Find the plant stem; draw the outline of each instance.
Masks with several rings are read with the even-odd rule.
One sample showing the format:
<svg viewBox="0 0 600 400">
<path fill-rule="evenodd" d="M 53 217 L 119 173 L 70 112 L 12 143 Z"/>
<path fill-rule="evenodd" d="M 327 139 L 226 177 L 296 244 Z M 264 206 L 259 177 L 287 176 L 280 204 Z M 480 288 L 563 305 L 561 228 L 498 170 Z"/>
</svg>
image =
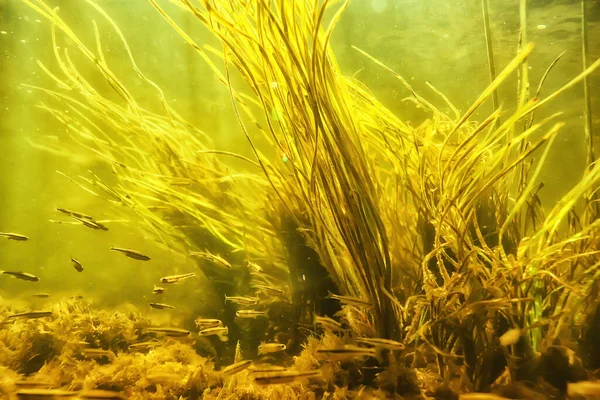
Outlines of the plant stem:
<svg viewBox="0 0 600 400">
<path fill-rule="evenodd" d="M 490 82 L 493 82 L 496 78 L 496 74 L 492 41 L 491 36 L 491 32 L 489 18 L 489 13 L 488 0 L 482 0 L 482 6 L 484 25 L 485 36 L 486 42 L 488 63 L 489 69 Z M 497 90 L 495 88 L 492 94 L 493 108 L 494 113 L 498 109 L 499 105 L 498 100 Z M 499 124 L 499 120 L 497 120 L 495 124 Z"/>
</svg>

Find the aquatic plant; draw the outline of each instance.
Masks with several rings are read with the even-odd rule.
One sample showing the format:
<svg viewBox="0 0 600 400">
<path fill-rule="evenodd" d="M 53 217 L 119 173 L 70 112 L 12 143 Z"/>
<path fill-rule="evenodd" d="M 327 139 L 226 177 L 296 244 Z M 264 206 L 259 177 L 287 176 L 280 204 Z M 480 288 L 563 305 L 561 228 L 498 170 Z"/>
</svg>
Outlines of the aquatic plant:
<svg viewBox="0 0 600 400">
<path fill-rule="evenodd" d="M 408 348 L 404 358 L 386 350 L 378 368 L 379 387 L 398 392 L 412 386 L 422 359 L 434 360 L 445 383 L 461 378 L 459 390 L 487 391 L 507 367 L 509 381 L 536 380 L 542 375 L 535 352 L 551 349 L 580 316 L 595 315 L 590 309 L 597 298 L 599 227 L 592 196 L 600 178 L 600 167 L 592 161 L 584 175 L 553 208 L 540 203 L 540 171 L 563 125 L 557 113 L 535 121 L 536 111 L 583 80 L 600 65 L 598 60 L 554 92 L 542 97 L 543 84 L 560 55 L 540 79 L 536 93 L 531 97 L 527 60 L 534 52 L 534 45 L 526 42 L 526 3 L 521 1 L 521 30 L 518 55 L 496 75 L 490 50 L 491 84 L 463 114 L 432 86 L 451 113 L 446 113 L 415 91 L 404 78 L 361 49 L 355 50 L 397 78 L 416 104 L 431 115 L 416 127 L 399 119 L 355 78 L 343 76 L 330 45 L 331 35 L 347 4 L 330 1 L 201 1 L 198 7 L 188 0 L 172 1 L 194 17 L 219 39 L 222 49 L 199 44 L 154 0 L 149 0 L 168 23 L 198 52 L 229 91 L 233 108 L 255 157 L 251 159 L 228 151 L 214 150 L 208 136 L 185 121 L 167 104 L 161 90 L 139 70 L 118 27 L 95 3 L 87 2 L 113 24 L 139 77 L 155 89 L 163 107 L 162 114 L 143 109 L 104 59 L 100 33 L 95 26 L 96 52 L 86 46 L 51 7 L 43 1 L 23 0 L 51 22 L 54 53 L 62 77 L 40 63 L 60 89 L 39 88 L 62 107 L 40 105 L 66 124 L 71 140 L 110 163 L 120 184 L 108 185 L 95 175 L 77 181 L 83 188 L 127 206 L 173 252 L 209 251 L 222 254 L 231 263 L 240 265 L 244 259 L 264 261 L 264 273 L 245 271 L 243 280 L 291 286 L 295 323 L 308 324 L 312 305 L 323 303 L 327 287 L 347 297 L 336 316 L 352 334 L 309 337 L 295 363 L 299 371 L 322 369 L 317 385 L 324 391 L 339 383 L 348 390 L 358 390 L 356 383 L 374 383 L 351 374 L 365 363 L 358 359 L 342 365 L 317 358 L 318 349 L 355 345 L 355 335 L 399 340 Z M 104 96 L 79 73 L 67 50 L 58 51 L 57 28 L 70 39 L 118 95 L 117 100 Z M 492 112 L 480 122 L 472 116 L 515 71 L 519 74 L 518 100 L 512 109 L 494 102 Z M 315 268 L 324 267 L 332 282 L 311 291 L 312 281 L 305 282 L 294 263 L 307 254 L 316 256 Z M 204 273 L 218 285 L 236 272 L 201 264 Z M 237 171 L 224 161 L 224 156 L 242 160 L 250 170 Z M 277 395 L 299 396 L 299 387 L 293 385 L 277 391 Z M 281 152 L 285 158 L 274 163 L 268 152 Z M 110 366 L 94 385 L 110 380 Z M 135 385 L 136 371 L 121 385 Z M 249 372 L 241 372 L 238 385 L 250 379 Z M 124 363 L 144 356 L 122 355 Z M 237 390 L 232 382 L 216 390 Z M 502 335 L 517 332 L 516 339 L 509 341 Z M 233 83 L 237 73 L 246 84 Z M 324 17 L 333 14 L 327 25 Z"/>
</svg>

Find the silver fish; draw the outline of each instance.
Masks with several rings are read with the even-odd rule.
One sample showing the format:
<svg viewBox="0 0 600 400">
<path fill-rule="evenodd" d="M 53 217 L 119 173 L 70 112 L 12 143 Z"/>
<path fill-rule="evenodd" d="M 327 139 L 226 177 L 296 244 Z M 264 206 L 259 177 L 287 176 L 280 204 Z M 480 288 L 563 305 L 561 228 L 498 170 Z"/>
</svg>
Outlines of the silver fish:
<svg viewBox="0 0 600 400">
<path fill-rule="evenodd" d="M 258 355 L 280 352 L 286 350 L 286 345 L 281 343 L 261 343 L 258 347 Z"/>
<path fill-rule="evenodd" d="M 39 278 L 36 276 L 32 274 L 26 272 L 18 271 L 1 271 L 0 273 L 13 276 L 18 279 L 34 282 L 38 282 Z"/>
<path fill-rule="evenodd" d="M 343 331 L 343 328 L 341 324 L 335 320 L 329 317 L 323 317 L 315 315 L 314 321 L 315 325 L 319 326 L 325 330 L 329 330 L 332 332 L 338 332 Z"/>
<path fill-rule="evenodd" d="M 223 326 L 223 322 L 221 320 L 217 319 L 205 319 L 198 317 L 195 321 L 196 327 L 201 330 L 204 329 L 214 327 L 218 327 Z"/>
<path fill-rule="evenodd" d="M 29 237 L 26 236 L 21 234 L 16 233 L 4 232 L 0 232 L 0 237 L 5 237 L 10 240 L 21 241 L 25 241 L 29 240 Z"/>
<path fill-rule="evenodd" d="M 179 328 L 167 327 L 150 327 L 145 330 L 149 332 L 165 334 L 166 336 L 175 337 L 182 337 L 190 335 L 190 331 Z"/>
<path fill-rule="evenodd" d="M 177 275 L 165 276 L 159 280 L 163 283 L 176 283 L 182 280 L 190 278 L 195 276 L 195 273 L 188 273 L 186 274 L 181 274 Z"/>
<path fill-rule="evenodd" d="M 259 298 L 244 297 L 238 296 L 229 296 L 225 295 L 225 303 L 234 303 L 244 305 L 255 305 L 259 302 Z"/>
<path fill-rule="evenodd" d="M 200 257 L 226 268 L 232 268 L 232 265 L 226 260 L 220 256 L 216 255 L 213 254 L 207 251 L 202 251 L 204 252 L 191 252 L 190 255 Z"/>
<path fill-rule="evenodd" d="M 122 248 L 115 247 L 111 247 L 110 250 L 120 252 L 126 256 L 130 258 L 138 260 L 147 261 L 151 259 L 150 257 L 142 253 L 135 250 Z"/>
<path fill-rule="evenodd" d="M 257 285 L 259 284 L 253 286 L 256 288 L 262 290 L 266 292 L 282 296 L 285 295 L 285 291 L 274 287 L 263 285 Z"/>
<path fill-rule="evenodd" d="M 52 311 L 29 311 L 31 312 L 26 312 L 9 315 L 8 318 L 20 318 L 33 319 L 49 317 L 53 315 Z"/>
<path fill-rule="evenodd" d="M 239 310 L 237 311 L 236 312 L 236 316 L 240 318 L 244 318 L 249 319 L 260 317 L 267 317 L 267 312 L 265 311 L 249 310 Z"/>
<path fill-rule="evenodd" d="M 106 357 L 112 360 L 113 359 L 115 358 L 115 354 L 110 350 L 107 350 L 95 348 L 85 348 L 81 350 L 82 353 L 85 358 L 101 358 Z"/>
<path fill-rule="evenodd" d="M 294 381 L 298 379 L 304 378 L 315 377 L 320 375 L 320 371 L 308 371 L 304 372 L 292 371 L 287 370 L 285 371 L 280 371 L 258 374 L 254 376 L 255 383 L 260 385 L 281 384 L 289 383 Z"/>
<path fill-rule="evenodd" d="M 224 375 L 232 375 L 240 372 L 243 370 L 248 368 L 252 364 L 252 360 L 244 360 L 225 367 L 221 372 Z"/>
<path fill-rule="evenodd" d="M 76 259 L 71 257 L 71 261 L 73 262 L 73 266 L 76 271 L 81 272 L 84 270 L 84 269 L 81 263 L 77 260 Z"/>
<path fill-rule="evenodd" d="M 145 350 L 150 349 L 157 346 L 161 344 L 161 342 L 156 340 L 152 340 L 154 341 L 149 341 L 143 342 L 133 343 L 128 346 L 129 349 L 134 350 Z"/>
<path fill-rule="evenodd" d="M 223 327 L 219 327 L 207 328 L 199 331 L 199 335 L 201 336 L 226 335 L 228 334 L 228 327 L 224 326 Z"/>
<path fill-rule="evenodd" d="M 261 272 L 260 273 L 264 272 L 263 268 L 259 265 L 253 262 L 249 261 L 247 261 L 247 267 L 252 269 L 257 272 Z"/>
<path fill-rule="evenodd" d="M 406 347 L 402 343 L 392 340 L 388 339 L 376 338 L 356 338 L 357 342 L 360 343 L 365 344 L 379 348 L 391 350 L 402 350 Z"/>
<path fill-rule="evenodd" d="M 377 351 L 373 348 L 366 348 L 355 346 L 350 345 L 346 345 L 342 347 L 333 348 L 329 349 L 317 349 L 316 351 L 317 355 L 319 355 L 330 360 L 342 361 L 354 358 L 366 356 L 373 357 L 377 357 Z"/>
<path fill-rule="evenodd" d="M 61 208 L 56 208 L 57 211 L 61 212 L 70 216 L 74 216 L 83 219 L 93 220 L 93 217 L 89 216 L 89 215 L 78 212 L 73 211 Z"/>
<path fill-rule="evenodd" d="M 350 296 L 345 296 L 333 294 L 334 293 L 329 292 L 329 294 L 326 298 L 336 299 L 342 303 L 359 307 L 374 308 L 374 307 L 373 303 L 366 301 L 356 297 Z"/>
<path fill-rule="evenodd" d="M 165 290 L 165 288 L 156 286 L 154 286 L 153 291 L 154 294 L 162 294 Z"/>
<path fill-rule="evenodd" d="M 175 309 L 175 307 L 167 304 L 161 303 L 149 303 L 149 304 L 152 308 L 159 309 Z"/>
</svg>

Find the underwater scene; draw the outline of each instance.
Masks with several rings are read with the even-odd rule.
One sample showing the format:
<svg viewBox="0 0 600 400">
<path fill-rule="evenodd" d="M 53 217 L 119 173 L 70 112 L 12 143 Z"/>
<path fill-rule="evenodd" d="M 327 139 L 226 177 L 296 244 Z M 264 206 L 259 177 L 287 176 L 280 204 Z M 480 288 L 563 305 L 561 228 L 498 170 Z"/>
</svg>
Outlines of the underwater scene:
<svg viewBox="0 0 600 400">
<path fill-rule="evenodd" d="M 600 0 L 0 0 L 0 399 L 600 399 L 600 162 L 600 70 Z"/>
</svg>

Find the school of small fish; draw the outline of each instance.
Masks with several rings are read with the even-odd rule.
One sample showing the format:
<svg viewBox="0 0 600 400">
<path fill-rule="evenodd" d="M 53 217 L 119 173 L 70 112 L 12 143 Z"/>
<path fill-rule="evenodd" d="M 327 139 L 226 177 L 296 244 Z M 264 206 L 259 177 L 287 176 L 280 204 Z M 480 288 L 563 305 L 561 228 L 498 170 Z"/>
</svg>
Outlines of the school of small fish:
<svg viewBox="0 0 600 400">
<path fill-rule="evenodd" d="M 161 345 L 160 337 L 183 338 L 206 337 L 225 342 L 229 341 L 229 328 L 219 319 L 202 316 L 195 319 L 197 333 L 177 327 L 153 326 L 145 328 L 145 332 L 155 335 L 153 339 L 130 344 L 128 348 L 133 352 L 145 352 Z M 352 344 L 329 348 L 320 348 L 316 350 L 316 356 L 326 362 L 337 362 L 370 357 L 381 359 L 381 351 L 403 351 L 404 344 L 392 340 L 379 338 L 359 337 L 354 339 Z M 280 366 L 270 366 L 266 368 L 254 367 L 252 360 L 239 360 L 237 348 L 235 362 L 221 369 L 222 376 L 228 377 L 248 369 L 257 385 L 269 385 L 284 384 L 299 380 L 314 378 L 321 375 L 320 370 L 306 371 L 297 371 Z M 282 288 L 259 283 L 252 285 L 256 293 L 252 296 L 224 296 L 224 303 L 236 307 L 235 316 L 241 320 L 269 319 L 269 312 L 264 300 L 277 299 L 287 299 L 287 292 Z M 75 223 L 94 230 L 107 231 L 104 221 L 99 221 L 84 213 L 60 208 L 56 208 L 60 213 L 70 216 Z M 111 351 L 100 348 L 89 347 L 93 344 L 84 341 L 79 345 L 82 358 L 102 360 L 110 362 L 117 356 Z M 347 330 L 340 322 L 330 317 L 314 315 L 314 328 L 326 332 L 344 335 Z M 197 276 L 194 272 L 165 276 L 159 279 L 161 286 L 154 285 L 152 291 L 153 295 L 162 295 L 168 287 Z M 370 302 L 354 297 L 329 293 L 328 298 L 337 300 L 343 305 L 354 307 L 361 312 L 368 312 L 375 306 Z M 263 341 L 258 345 L 257 352 L 258 357 L 270 357 L 288 351 L 288 346 L 284 343 Z M 235 268 L 230 262 L 221 256 L 205 250 L 189 253 L 193 257 L 198 257 L 218 267 L 229 269 Z M 10 314 L 7 320 L 51 318 L 54 312 L 48 310 L 31 310 Z M 111 246 L 107 250 L 120 253 L 124 256 L 139 261 L 151 261 L 151 257 L 139 251 L 130 248 Z M 146 378 L 150 383 L 159 384 L 178 381 L 182 378 L 175 374 L 149 371 Z M 39 282 L 40 278 L 28 272 L 13 270 L 0 271 L 0 275 L 5 275 L 29 282 Z M 0 232 L 0 237 L 16 241 L 28 241 L 29 237 L 18 233 Z M 154 301 L 148 303 L 151 308 L 163 312 L 176 309 L 173 305 Z M 264 269 L 255 262 L 246 259 L 246 268 L 253 274 L 264 274 Z M 70 260 L 75 271 L 81 273 L 86 271 L 81 261 L 71 256 Z M 49 293 L 40 292 L 32 295 L 36 298 L 49 298 Z M 51 389 L 43 389 L 40 395 L 54 395 Z M 56 223 L 70 223 L 52 220 Z"/>
</svg>

